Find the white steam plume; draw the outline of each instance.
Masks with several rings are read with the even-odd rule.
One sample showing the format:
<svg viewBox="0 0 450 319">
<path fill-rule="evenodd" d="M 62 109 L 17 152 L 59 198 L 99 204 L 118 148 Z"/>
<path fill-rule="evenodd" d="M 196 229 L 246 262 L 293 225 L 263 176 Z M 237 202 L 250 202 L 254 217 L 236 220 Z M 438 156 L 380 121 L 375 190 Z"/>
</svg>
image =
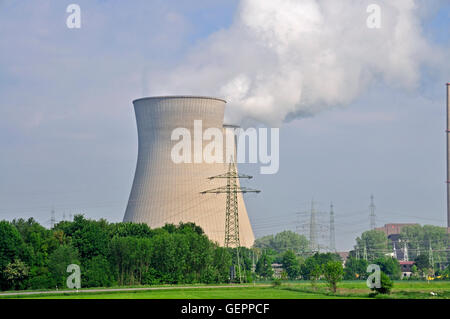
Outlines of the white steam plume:
<svg viewBox="0 0 450 319">
<path fill-rule="evenodd" d="M 249 118 L 279 126 L 288 117 L 314 114 L 325 108 L 346 104 L 356 97 L 375 79 L 400 87 L 413 88 L 419 83 L 421 65 L 436 52 L 422 36 L 420 8 L 417 0 L 370 0 L 242 0 L 230 29 L 217 31 L 193 50 L 182 64 L 173 70 L 164 79 L 158 78 L 159 87 L 153 85 L 152 94 L 200 94 L 221 96 L 229 102 L 228 121 L 237 122 L 243 118 Z M 375 2 L 381 7 L 381 29 L 368 29 L 366 22 L 369 14 L 366 7 Z"/>
</svg>

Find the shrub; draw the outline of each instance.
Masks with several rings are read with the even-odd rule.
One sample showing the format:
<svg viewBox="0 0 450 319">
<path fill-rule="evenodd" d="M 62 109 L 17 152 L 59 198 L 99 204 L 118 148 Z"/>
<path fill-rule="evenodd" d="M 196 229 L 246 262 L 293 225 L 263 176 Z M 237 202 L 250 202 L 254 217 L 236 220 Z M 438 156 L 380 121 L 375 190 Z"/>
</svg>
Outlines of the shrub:
<svg viewBox="0 0 450 319">
<path fill-rule="evenodd" d="M 373 287 L 375 288 L 371 288 L 372 291 L 374 291 L 379 294 L 390 294 L 393 286 L 393 282 L 392 281 L 384 272 L 381 272 L 380 275 L 380 284 L 381 284 L 379 288 Z"/>
<path fill-rule="evenodd" d="M 324 272 L 323 270 L 324 277 L 332 291 L 336 294 L 337 287 L 337 283 L 342 280 L 344 273 L 343 267 L 340 261 L 329 261 L 324 267 Z"/>
</svg>

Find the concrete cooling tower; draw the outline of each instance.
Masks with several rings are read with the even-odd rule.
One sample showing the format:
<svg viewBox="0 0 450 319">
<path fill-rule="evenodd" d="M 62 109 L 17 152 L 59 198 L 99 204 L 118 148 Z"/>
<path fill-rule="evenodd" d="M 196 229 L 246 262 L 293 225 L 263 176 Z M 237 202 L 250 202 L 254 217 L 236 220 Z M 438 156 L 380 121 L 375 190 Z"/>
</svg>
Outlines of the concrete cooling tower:
<svg viewBox="0 0 450 319">
<path fill-rule="evenodd" d="M 223 247 L 225 238 L 225 220 L 226 194 L 201 194 L 200 192 L 226 184 L 226 180 L 220 179 L 209 180 L 208 177 L 214 176 L 226 173 L 228 169 L 228 163 L 173 163 L 171 156 L 172 147 L 178 142 L 171 140 L 171 134 L 175 128 L 185 128 L 189 130 L 193 139 L 194 125 L 194 120 L 202 120 L 202 133 L 208 128 L 219 128 L 224 131 L 223 125 L 225 101 L 218 98 L 186 96 L 169 96 L 144 98 L 133 101 L 136 117 L 138 136 L 138 156 L 134 180 L 124 218 L 124 222 L 146 223 L 152 228 L 162 227 L 167 223 L 177 224 L 181 222 L 193 222 L 201 227 L 209 238 Z M 248 247 L 253 246 L 254 236 L 243 199 L 242 194 L 238 193 L 240 246 Z M 194 147 L 192 142 L 192 158 L 194 158 Z M 204 140 L 203 147 L 208 143 Z"/>
</svg>

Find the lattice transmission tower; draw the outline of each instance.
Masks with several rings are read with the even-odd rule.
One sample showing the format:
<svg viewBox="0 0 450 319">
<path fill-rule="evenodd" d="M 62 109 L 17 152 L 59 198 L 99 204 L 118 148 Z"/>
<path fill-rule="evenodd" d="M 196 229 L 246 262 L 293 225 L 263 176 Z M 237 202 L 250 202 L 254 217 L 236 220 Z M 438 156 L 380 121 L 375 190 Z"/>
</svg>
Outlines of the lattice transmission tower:
<svg viewBox="0 0 450 319">
<path fill-rule="evenodd" d="M 371 195 L 371 202 L 369 206 L 370 213 L 369 217 L 370 221 L 370 229 L 373 230 L 376 228 L 376 220 L 375 209 L 376 207 L 374 203 L 374 197 L 375 196 Z"/>
<path fill-rule="evenodd" d="M 212 193 L 216 194 L 223 193 L 227 194 L 226 203 L 225 226 L 225 241 L 224 243 L 225 247 L 240 247 L 239 228 L 239 219 L 237 193 L 258 193 L 261 191 L 245 187 L 241 187 L 237 185 L 237 180 L 242 178 L 251 179 L 252 176 L 237 173 L 236 166 L 232 158 L 229 164 L 227 173 L 218 175 L 216 176 L 208 177 L 209 180 L 222 178 L 227 180 L 227 184 L 224 186 L 204 191 L 200 194 Z"/>
<path fill-rule="evenodd" d="M 309 235 L 310 243 L 310 248 L 312 252 L 318 252 L 319 250 L 319 246 L 317 236 L 318 236 L 317 232 L 316 217 L 316 211 L 314 205 L 314 201 L 313 199 L 311 203 L 310 220 L 310 226 L 309 231 L 310 231 Z"/>
<path fill-rule="evenodd" d="M 51 215 L 50 221 L 51 229 L 55 226 L 56 223 L 55 212 L 55 211 L 53 207 L 52 206 Z"/>
<path fill-rule="evenodd" d="M 329 212 L 319 211 L 316 208 L 316 203 L 313 199 L 310 204 L 310 208 L 306 211 L 295 213 L 298 215 L 298 219 L 296 227 L 296 232 L 300 235 L 302 235 L 309 239 L 309 249 L 311 253 L 318 252 L 322 250 L 330 251 L 332 246 L 331 239 L 334 235 L 334 212 L 332 218 Z"/>
<path fill-rule="evenodd" d="M 333 204 L 332 202 L 330 205 L 330 245 L 329 249 L 333 252 L 336 252 L 335 237 L 335 226 Z"/>
</svg>

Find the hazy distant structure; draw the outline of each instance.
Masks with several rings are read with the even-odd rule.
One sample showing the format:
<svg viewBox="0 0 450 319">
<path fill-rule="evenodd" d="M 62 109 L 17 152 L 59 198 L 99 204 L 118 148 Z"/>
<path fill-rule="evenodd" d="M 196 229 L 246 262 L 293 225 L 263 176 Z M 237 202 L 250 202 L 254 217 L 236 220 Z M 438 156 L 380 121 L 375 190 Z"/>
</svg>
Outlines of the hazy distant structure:
<svg viewBox="0 0 450 319">
<path fill-rule="evenodd" d="M 311 203 L 310 220 L 309 236 L 310 244 L 310 250 L 314 252 L 319 251 L 319 245 L 317 239 L 316 217 L 316 211 L 314 205 L 314 201 L 313 199 Z"/>
<path fill-rule="evenodd" d="M 56 223 L 55 212 L 55 211 L 53 207 L 51 211 L 51 214 L 50 223 L 52 229 Z"/>
<path fill-rule="evenodd" d="M 335 239 L 335 226 L 333 204 L 332 202 L 330 205 L 330 237 L 329 250 L 333 252 L 336 252 Z"/>
<path fill-rule="evenodd" d="M 446 83 L 447 91 L 447 127 L 446 131 L 447 139 L 447 227 L 449 232 L 450 230 L 450 83 Z"/>
<path fill-rule="evenodd" d="M 311 252 L 328 251 L 334 251 L 335 247 L 334 238 L 335 238 L 334 221 L 334 214 L 333 207 L 330 206 L 330 212 L 326 211 L 318 211 L 316 207 L 317 201 L 311 200 L 310 207 L 307 211 L 297 212 L 298 218 L 295 229 L 298 234 L 306 237 L 309 241 L 309 248 Z"/>
<path fill-rule="evenodd" d="M 228 163 L 173 163 L 171 156 L 172 147 L 179 141 L 172 141 L 171 136 L 174 129 L 179 128 L 185 128 L 190 131 L 192 139 L 194 135 L 194 120 L 202 120 L 202 134 L 208 128 L 218 128 L 224 130 L 223 125 L 225 101 L 217 98 L 192 96 L 167 96 L 143 98 L 133 101 L 136 117 L 138 136 L 138 156 L 134 180 L 123 221 L 147 223 L 152 228 L 161 227 L 168 223 L 177 224 L 181 222 L 193 222 L 202 227 L 208 237 L 223 246 L 225 238 L 225 201 L 222 195 L 203 196 L 201 192 L 211 188 L 223 186 L 220 180 L 209 180 L 208 177 L 222 174 L 228 170 Z M 243 199 L 242 194 L 238 194 L 240 242 L 241 246 L 248 247 L 253 246 L 254 236 Z M 194 153 L 199 151 L 192 142 L 191 158 L 194 159 Z M 210 142 L 204 141 L 203 146 Z"/>
<path fill-rule="evenodd" d="M 376 209 L 374 202 L 374 197 L 372 194 L 370 198 L 371 200 L 369 207 L 370 215 L 369 213 L 370 225 L 370 230 L 374 230 L 376 226 L 376 222 L 375 207 Z"/>
</svg>

